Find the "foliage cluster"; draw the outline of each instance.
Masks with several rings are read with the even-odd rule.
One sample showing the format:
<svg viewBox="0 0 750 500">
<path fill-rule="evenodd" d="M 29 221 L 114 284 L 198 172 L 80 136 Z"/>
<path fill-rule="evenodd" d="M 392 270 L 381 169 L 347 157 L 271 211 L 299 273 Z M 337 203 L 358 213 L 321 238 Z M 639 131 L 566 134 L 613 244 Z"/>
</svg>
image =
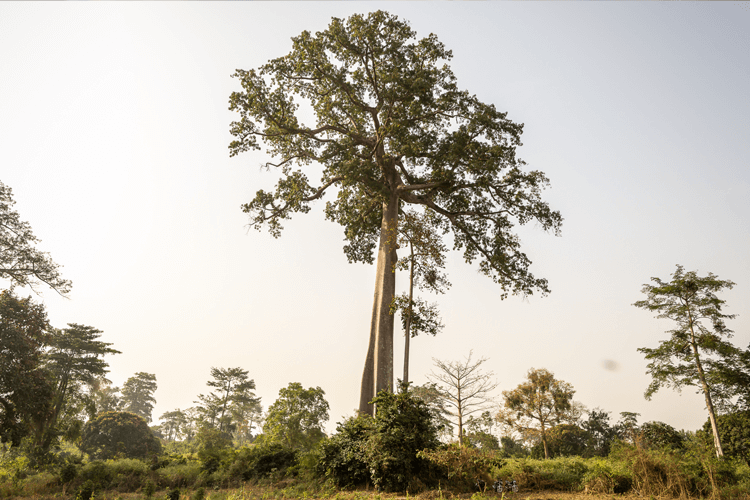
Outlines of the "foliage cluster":
<svg viewBox="0 0 750 500">
<path fill-rule="evenodd" d="M 127 412 L 105 412 L 86 424 L 81 437 L 80 449 L 95 459 L 130 458 L 143 458 L 154 457 L 160 454 L 162 449 L 160 441 L 154 436 L 143 418 L 135 414 Z"/>
<path fill-rule="evenodd" d="M 416 491 L 437 479 L 429 461 L 417 455 L 421 450 L 438 448 L 438 430 L 433 421 L 427 405 L 407 391 L 396 394 L 381 392 L 373 401 L 376 408 L 375 417 L 364 415 L 346 420 L 338 425 L 338 433 L 321 443 L 321 453 L 318 470 L 340 487 L 352 487 L 370 484 L 383 491 Z"/>
</svg>

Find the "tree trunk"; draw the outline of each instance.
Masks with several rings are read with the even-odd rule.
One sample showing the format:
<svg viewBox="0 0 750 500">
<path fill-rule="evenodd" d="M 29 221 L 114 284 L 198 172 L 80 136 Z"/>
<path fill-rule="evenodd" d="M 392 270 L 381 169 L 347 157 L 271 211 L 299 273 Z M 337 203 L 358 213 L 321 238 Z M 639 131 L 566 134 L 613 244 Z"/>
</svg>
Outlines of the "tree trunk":
<svg viewBox="0 0 750 500">
<path fill-rule="evenodd" d="M 394 317 L 389 311 L 395 295 L 395 267 L 396 262 L 398 207 L 399 199 L 394 189 L 387 203 L 383 202 L 383 211 L 379 249 L 376 266 L 376 279 L 369 345 L 363 374 L 359 409 L 360 413 L 374 415 L 375 407 L 369 403 L 379 391 L 385 390 L 391 391 L 393 386 L 393 341 Z"/>
<path fill-rule="evenodd" d="M 689 309 L 688 314 L 691 337 L 691 344 L 698 373 L 699 378 L 705 398 L 707 408 L 712 429 L 716 456 L 719 458 L 723 458 L 723 451 L 718 431 L 714 407 L 711 399 L 710 392 L 700 360 L 693 325 L 693 318 Z"/>
<path fill-rule="evenodd" d="M 406 319 L 405 330 L 405 340 L 404 363 L 403 383 L 408 385 L 409 381 L 409 363 L 410 333 L 411 321 L 413 313 L 413 293 L 414 261 L 414 253 L 412 245 L 410 241 L 411 262 L 410 264 L 409 287 L 409 313 Z"/>
</svg>

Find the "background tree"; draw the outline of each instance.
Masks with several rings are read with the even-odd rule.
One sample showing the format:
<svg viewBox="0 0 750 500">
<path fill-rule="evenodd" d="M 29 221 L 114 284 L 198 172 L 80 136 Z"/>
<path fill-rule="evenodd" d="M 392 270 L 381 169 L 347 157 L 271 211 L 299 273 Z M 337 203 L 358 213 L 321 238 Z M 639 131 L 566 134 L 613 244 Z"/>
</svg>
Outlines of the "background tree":
<svg viewBox="0 0 750 500">
<path fill-rule="evenodd" d="M 610 419 L 609 412 L 596 408 L 588 412 L 588 418 L 580 423 L 581 427 L 587 434 L 586 456 L 608 456 L 613 442 L 618 437 L 617 429 L 610 424 Z"/>
<path fill-rule="evenodd" d="M 449 440 L 453 435 L 454 428 L 450 419 L 451 415 L 450 410 L 446 407 L 446 403 L 442 396 L 441 390 L 436 383 L 428 382 L 420 386 L 408 384 L 407 387 L 412 396 L 424 402 L 438 431 L 441 440 Z"/>
<path fill-rule="evenodd" d="M 39 284 L 44 283 L 63 296 L 67 295 L 72 287 L 71 282 L 62 278 L 59 272 L 59 265 L 53 262 L 47 253 L 38 250 L 34 247 L 40 240 L 35 237 L 29 224 L 21 220 L 19 214 L 13 210 L 14 201 L 12 195 L 12 189 L 0 181 L 0 279 L 9 280 L 11 289 L 15 286 L 27 286 L 36 293 Z"/>
<path fill-rule="evenodd" d="M 86 409 L 80 406 L 92 403 L 90 395 L 86 390 L 88 386 L 95 383 L 108 372 L 108 363 L 102 358 L 108 354 L 118 354 L 117 350 L 110 348 L 111 343 L 107 343 L 97 340 L 103 332 L 93 327 L 70 323 L 66 329 L 53 331 L 50 340 L 50 348 L 45 357 L 45 365 L 52 377 L 54 392 L 51 409 L 45 418 L 35 424 L 35 444 L 41 453 L 46 453 L 59 435 L 66 434 L 72 438 L 79 432 L 83 422 L 79 415 Z"/>
<path fill-rule="evenodd" d="M 90 420 L 102 413 L 119 410 L 121 405 L 120 396 L 120 389 L 111 385 L 111 381 L 103 377 L 101 377 L 92 384 L 90 393 L 93 400 L 95 411 L 94 415 L 90 416 Z"/>
<path fill-rule="evenodd" d="M 614 425 L 619 438 L 632 444 L 636 444 L 636 441 L 640 433 L 640 426 L 638 425 L 637 420 L 640 415 L 639 413 L 631 412 L 620 412 L 621 419 Z"/>
<path fill-rule="evenodd" d="M 248 371 L 241 368 L 212 368 L 211 373 L 213 379 L 207 382 L 207 386 L 216 388 L 217 392 L 212 392 L 207 396 L 199 395 L 201 410 L 205 418 L 210 421 L 212 425 L 217 425 L 220 432 L 231 432 L 231 411 L 228 411 L 232 404 L 240 404 L 244 402 L 259 401 L 252 392 L 255 388 L 254 380 L 248 378 Z"/>
<path fill-rule="evenodd" d="M 727 456 L 736 458 L 742 460 L 750 467 L 750 410 L 742 410 L 717 416 L 717 423 L 724 452 Z M 712 427 L 709 419 L 697 433 L 706 436 L 710 442 L 712 439 Z"/>
<path fill-rule="evenodd" d="M 575 424 L 566 423 L 553 426 L 547 430 L 547 445 L 549 452 L 549 457 L 545 457 L 543 443 L 539 441 L 531 448 L 531 456 L 535 458 L 551 458 L 565 456 L 583 456 L 586 452 L 586 448 L 589 436 L 585 430 Z"/>
<path fill-rule="evenodd" d="M 130 412 L 140 416 L 150 423 L 152 419 L 151 416 L 156 400 L 153 395 L 157 388 L 156 375 L 138 371 L 134 376 L 127 379 L 122 388 L 121 406 L 124 411 Z"/>
<path fill-rule="evenodd" d="M 18 446 L 23 438 L 29 433 L 32 422 L 42 420 L 48 412 L 52 393 L 52 388 L 48 375 L 41 365 L 44 345 L 48 342 L 50 329 L 44 306 L 33 302 L 31 298 L 19 299 L 11 291 L 0 291 L 0 442 L 8 442 L 13 446 Z"/>
<path fill-rule="evenodd" d="M 253 441 L 254 437 L 253 433 L 254 429 L 259 429 L 263 418 L 262 413 L 262 407 L 260 403 L 260 398 L 246 397 L 234 402 L 230 408 L 233 425 L 233 438 L 237 446 L 243 446 Z"/>
<path fill-rule="evenodd" d="M 535 220 L 542 229 L 558 232 L 563 218 L 540 199 L 548 180 L 541 171 L 523 171 L 524 163 L 514 155 L 523 127 L 457 85 L 455 77 L 446 62 L 453 56 L 433 34 L 419 40 L 407 23 L 386 12 L 378 11 L 365 16 L 356 14 L 345 20 L 334 18 L 326 30 L 313 34 L 306 31 L 293 39 L 293 51 L 254 70 L 239 70 L 233 75 L 239 79 L 243 91 L 231 93 L 229 109 L 241 115 L 229 128 L 235 139 L 229 146 L 231 156 L 260 147 L 259 138 L 276 160 L 265 165 L 280 169 L 282 176 L 273 192 L 259 190 L 253 200 L 242 206 L 257 230 L 266 225 L 273 236 L 279 237 L 283 222 L 296 212 L 309 213 L 310 203 L 337 189 L 337 198 L 326 205 L 326 217 L 343 225 L 347 242 L 343 249 L 349 261 L 372 263 L 377 245 L 376 279 L 370 337 L 361 386 L 360 412 L 374 414 L 370 402 L 380 390 L 393 390 L 393 316 L 390 312 L 395 294 L 395 268 L 399 216 L 404 205 L 418 205 L 437 216 L 439 227 L 453 233 L 454 248 L 463 251 L 467 263 L 479 259 L 479 270 L 501 285 L 504 293 L 532 294 L 535 289 L 547 294 L 547 282 L 529 273 L 530 261 L 521 249 L 514 227 Z M 301 169 L 315 163 L 324 169 L 320 183 L 315 187 Z M 297 112 L 301 103 L 308 105 L 316 117 L 313 126 L 303 124 Z"/>
<path fill-rule="evenodd" d="M 83 430 L 79 447 L 93 459 L 136 458 L 148 458 L 161 453 L 161 444 L 151 431 L 144 418 L 128 412 L 105 412 L 86 424 Z"/>
<path fill-rule="evenodd" d="M 549 458 L 548 433 L 552 427 L 566 423 L 575 424 L 581 415 L 581 407 L 573 402 L 573 396 L 575 392 L 570 384 L 556 379 L 553 373 L 545 369 L 532 369 L 527 374 L 527 380 L 512 391 L 503 391 L 504 406 L 500 411 L 497 418 L 499 422 L 519 432 L 527 438 L 537 439 L 542 442 L 545 458 Z"/>
<path fill-rule="evenodd" d="M 497 387 L 497 383 L 492 380 L 494 373 L 483 373 L 480 367 L 488 358 L 483 358 L 472 362 L 472 350 L 469 355 L 464 362 L 451 361 L 446 362 L 432 358 L 438 371 L 427 376 L 428 380 L 436 384 L 445 384 L 439 386 L 441 398 L 453 417 L 457 427 L 459 444 L 463 446 L 464 432 L 464 422 L 471 414 L 488 409 L 495 404 L 490 393 Z"/>
<path fill-rule="evenodd" d="M 656 317 L 674 320 L 678 327 L 667 332 L 671 334 L 668 340 L 661 341 L 658 348 L 639 348 L 649 362 L 646 369 L 653 379 L 645 394 L 647 400 L 662 387 L 671 387 L 679 390 L 686 386 L 698 386 L 698 392 L 703 393 L 712 428 L 716 456 L 721 457 L 723 452 L 716 422 L 715 399 L 730 399 L 735 394 L 719 392 L 723 364 L 740 356 L 740 350 L 725 339 L 732 337 L 732 331 L 726 327 L 725 320 L 736 316 L 721 313 L 725 301 L 717 298 L 716 293 L 726 288 L 732 289 L 734 282 L 719 279 L 711 273 L 704 277 L 699 277 L 695 271 L 686 272 L 679 264 L 669 283 L 655 277 L 651 279 L 656 285 L 644 285 L 642 291 L 648 298 L 634 303 L 636 307 L 659 313 Z M 718 365 L 713 357 L 717 358 L 722 363 Z M 716 385 L 712 384 L 713 379 L 719 379 Z"/>
<path fill-rule="evenodd" d="M 173 411 L 166 412 L 159 417 L 162 422 L 161 427 L 161 431 L 167 441 L 173 442 L 179 438 L 186 423 L 186 415 L 179 408 Z"/>
<path fill-rule="evenodd" d="M 436 335 L 443 327 L 436 304 L 429 304 L 422 299 L 414 297 L 414 287 L 436 293 L 444 293 L 450 284 L 442 270 L 445 265 L 445 254 L 447 250 L 437 226 L 438 220 L 431 212 L 421 213 L 414 210 L 405 210 L 401 216 L 401 221 L 398 245 L 409 249 L 408 255 L 398 260 L 397 269 L 409 270 L 409 281 L 408 292 L 394 298 L 391 314 L 399 310 L 405 337 L 403 381 L 409 382 L 410 339 L 420 334 Z"/>
<path fill-rule="evenodd" d="M 485 450 L 500 450 L 500 443 L 497 437 L 493 435 L 492 430 L 495 425 L 495 421 L 490 411 L 484 411 L 478 418 L 472 415 L 467 420 L 465 426 L 466 430 L 465 439 L 472 446 Z"/>
<path fill-rule="evenodd" d="M 304 389 L 300 383 L 290 383 L 287 388 L 280 389 L 278 399 L 269 407 L 263 428 L 263 441 L 270 443 L 279 443 L 289 448 L 302 449 L 310 449 L 325 436 L 323 428 L 329 417 L 329 405 L 325 398 L 325 393 L 320 387 Z"/>
</svg>

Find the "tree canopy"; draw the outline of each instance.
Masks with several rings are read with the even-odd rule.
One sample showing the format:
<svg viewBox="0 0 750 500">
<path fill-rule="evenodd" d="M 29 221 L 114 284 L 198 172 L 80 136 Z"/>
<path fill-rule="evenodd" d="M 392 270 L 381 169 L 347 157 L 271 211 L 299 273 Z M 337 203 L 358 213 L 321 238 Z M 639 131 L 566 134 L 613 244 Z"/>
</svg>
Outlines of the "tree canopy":
<svg viewBox="0 0 750 500">
<path fill-rule="evenodd" d="M 559 233 L 562 217 L 541 200 L 541 192 L 549 183 L 543 172 L 524 169 L 525 163 L 516 156 L 523 126 L 508 119 L 506 114 L 459 87 L 447 62 L 453 55 L 433 34 L 419 40 L 409 24 L 386 12 L 379 11 L 342 20 L 334 17 L 327 29 L 313 34 L 306 30 L 292 40 L 292 51 L 256 69 L 235 71 L 242 89 L 230 95 L 230 109 L 240 115 L 231 125 L 230 155 L 258 149 L 263 141 L 273 159 L 265 167 L 281 169 L 281 178 L 273 191 L 261 190 L 243 207 L 255 229 L 265 227 L 277 238 L 284 222 L 297 212 L 309 213 L 312 203 L 335 190 L 335 198 L 325 205 L 326 218 L 343 226 L 346 243 L 343 250 L 350 262 L 373 262 L 378 248 L 374 307 L 360 399 L 360 411 L 372 414 L 371 399 L 381 390 L 393 389 L 393 318 L 391 308 L 395 292 L 394 271 L 400 213 L 405 205 L 415 205 L 436 215 L 437 226 L 453 235 L 453 245 L 469 263 L 479 260 L 479 270 L 502 286 L 503 296 L 549 291 L 546 279 L 534 277 L 514 227 L 534 220 L 542 229 Z M 308 172 L 311 163 L 323 168 L 320 182 L 311 181 Z M 314 123 L 305 125 L 301 109 L 312 109 Z"/>
<path fill-rule="evenodd" d="M 319 387 L 306 389 L 299 383 L 290 383 L 288 387 L 280 389 L 278 399 L 269 407 L 263 428 L 264 440 L 281 444 L 286 447 L 300 449 L 309 449 L 325 436 L 323 427 L 329 418 L 329 405 L 325 398 L 325 392 Z"/>
<path fill-rule="evenodd" d="M 123 385 L 122 390 L 121 402 L 122 410 L 133 413 L 143 418 L 148 422 L 152 421 L 151 414 L 156 400 L 153 395 L 157 388 L 156 375 L 138 371 L 134 376 L 129 378 Z"/>
<path fill-rule="evenodd" d="M 13 209 L 14 201 L 11 188 L 0 182 L 0 278 L 9 280 L 12 289 L 15 285 L 22 286 L 27 286 L 38 294 L 38 285 L 45 284 L 63 296 L 67 295 L 71 289 L 71 282 L 62 278 L 59 271 L 59 265 L 52 261 L 48 254 L 37 249 L 35 245 L 40 241 L 33 233 L 30 224 L 21 220 L 19 214 Z"/>
<path fill-rule="evenodd" d="M 575 392 L 571 384 L 555 378 L 553 373 L 545 369 L 532 369 L 527 374 L 527 381 L 519 385 L 516 389 L 509 391 L 503 391 L 504 407 L 498 415 L 498 420 L 507 426 L 522 433 L 525 437 L 535 439 L 542 442 L 545 458 L 549 458 L 550 454 L 548 442 L 550 430 L 555 426 L 562 424 L 573 424 L 579 419 L 582 409 L 580 405 L 575 403 L 572 398 Z"/>
</svg>

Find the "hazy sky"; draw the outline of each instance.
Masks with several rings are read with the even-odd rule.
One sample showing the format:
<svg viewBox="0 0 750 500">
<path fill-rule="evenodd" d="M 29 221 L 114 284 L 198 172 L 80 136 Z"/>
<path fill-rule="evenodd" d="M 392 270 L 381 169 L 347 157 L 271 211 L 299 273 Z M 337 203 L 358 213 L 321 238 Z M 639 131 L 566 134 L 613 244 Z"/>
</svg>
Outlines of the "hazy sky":
<svg viewBox="0 0 750 500">
<path fill-rule="evenodd" d="M 47 3 L 1 3 L 0 15 L 0 181 L 12 187 L 19 211 L 74 286 L 68 301 L 47 290 L 42 297 L 54 327 L 74 322 L 98 327 L 122 354 L 109 357 L 111 379 L 117 386 L 138 371 L 157 374 L 156 415 L 189 407 L 206 388 L 211 366 L 248 369 L 266 408 L 290 381 L 323 388 L 332 407 L 329 428 L 356 409 L 368 338 L 375 267 L 346 263 L 342 228 L 323 219 L 324 200 L 286 224 L 280 239 L 249 229 L 240 205 L 276 183 L 277 175 L 258 168 L 267 158 L 262 151 L 229 159 L 229 94 L 240 89 L 233 70 L 253 68 L 289 52 L 291 36 L 324 29 L 332 19 L 384 8 L 410 22 L 420 37 L 433 33 L 454 53 L 450 64 L 461 86 L 525 125 L 520 157 L 552 180 L 544 198 L 565 217 L 561 238 L 530 225 L 519 231 L 535 275 L 549 279 L 551 295 L 500 300 L 501 289 L 453 253 L 447 269 L 453 288 L 437 298 L 446 328 L 439 336 L 412 341 L 412 381 L 424 383 L 435 359 L 459 360 L 470 353 L 487 356 L 502 391 L 517 387 L 530 367 L 549 369 L 576 388 L 576 398 L 589 408 L 642 413 L 640 421 L 658 420 L 694 431 L 708 418 L 701 398 L 688 389 L 681 395 L 665 389 L 648 402 L 642 396 L 650 380 L 639 347 L 655 347 L 672 325 L 632 306 L 651 277 L 669 278 L 676 264 L 738 283 L 723 295 L 739 347 L 750 344 L 750 139 L 750 7 L 740 2 L 510 3 Z M 396 333 L 395 373 L 401 373 L 403 334 Z"/>
</svg>

